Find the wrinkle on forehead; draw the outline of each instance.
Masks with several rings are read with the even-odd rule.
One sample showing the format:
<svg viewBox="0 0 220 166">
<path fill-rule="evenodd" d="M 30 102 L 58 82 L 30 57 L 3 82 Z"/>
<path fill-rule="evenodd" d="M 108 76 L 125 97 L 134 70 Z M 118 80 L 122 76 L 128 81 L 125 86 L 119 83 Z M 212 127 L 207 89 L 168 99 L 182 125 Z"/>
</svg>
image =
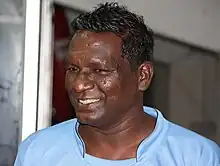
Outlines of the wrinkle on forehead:
<svg viewBox="0 0 220 166">
<path fill-rule="evenodd" d="M 92 40 L 92 41 L 81 42 L 84 43 L 79 46 L 81 47 L 75 46 L 74 48 L 74 42 L 71 42 L 70 47 L 69 45 L 69 50 L 70 54 L 72 54 L 89 53 L 90 51 L 94 52 L 92 51 L 103 54 L 107 54 L 110 55 L 112 51 L 111 50 L 111 46 L 100 40 L 95 40 L 97 41 Z"/>
<path fill-rule="evenodd" d="M 91 65 L 100 64 L 104 65 L 108 65 L 109 62 L 112 62 L 110 63 L 115 64 L 111 61 L 113 61 L 110 56 L 105 56 L 105 58 L 102 58 L 102 55 L 104 54 L 99 55 L 101 54 L 93 54 L 91 57 L 91 52 L 89 51 L 74 51 L 71 53 L 75 55 L 74 56 L 70 56 L 70 60 L 71 59 L 78 62 L 78 63 L 80 62 L 82 63 L 84 61 L 91 64 Z M 79 57 L 81 58 L 78 58 Z"/>
</svg>

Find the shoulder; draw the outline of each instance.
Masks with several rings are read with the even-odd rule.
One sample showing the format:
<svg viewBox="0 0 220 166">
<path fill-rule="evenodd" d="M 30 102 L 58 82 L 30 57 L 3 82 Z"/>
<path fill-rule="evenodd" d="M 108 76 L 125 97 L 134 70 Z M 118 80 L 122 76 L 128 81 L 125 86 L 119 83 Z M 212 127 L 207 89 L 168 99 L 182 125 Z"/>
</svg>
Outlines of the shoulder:
<svg viewBox="0 0 220 166">
<path fill-rule="evenodd" d="M 28 158 L 29 153 L 30 154 L 32 159 L 33 158 L 38 158 L 42 157 L 40 155 L 44 154 L 49 150 L 53 148 L 63 146 L 62 144 L 69 141 L 67 140 L 72 138 L 72 137 L 76 121 L 76 119 L 74 119 L 59 124 L 54 126 L 49 127 L 45 129 L 43 129 L 34 133 L 27 138 L 20 144 L 17 157 L 20 162 L 23 162 L 24 158 Z"/>
<path fill-rule="evenodd" d="M 76 119 L 72 119 L 56 125 L 40 130 L 34 133 L 24 140 L 21 144 L 21 146 L 27 145 L 31 145 L 29 144 L 35 142 L 45 143 L 49 143 L 50 144 L 55 142 L 59 142 L 60 139 L 64 139 L 73 132 L 74 126 L 76 122 Z M 43 139 L 43 142 L 42 141 Z"/>
<path fill-rule="evenodd" d="M 177 151 L 181 151 L 183 155 L 188 157 L 195 161 L 197 160 L 201 165 L 207 165 L 220 166 L 215 164 L 220 164 L 220 149 L 218 145 L 211 140 L 208 139 L 194 132 L 170 122 L 168 122 L 168 130 L 166 142 L 167 146 L 170 146 L 170 148 L 177 152 Z"/>
</svg>

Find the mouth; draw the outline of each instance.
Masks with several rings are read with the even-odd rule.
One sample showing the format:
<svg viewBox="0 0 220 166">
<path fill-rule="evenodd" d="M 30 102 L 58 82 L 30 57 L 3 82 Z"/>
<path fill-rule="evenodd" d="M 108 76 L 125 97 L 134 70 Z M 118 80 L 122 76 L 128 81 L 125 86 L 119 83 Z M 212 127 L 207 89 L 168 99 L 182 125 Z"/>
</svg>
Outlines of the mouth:
<svg viewBox="0 0 220 166">
<path fill-rule="evenodd" d="M 78 102 L 83 105 L 87 105 L 99 102 L 101 99 L 78 99 Z"/>
</svg>

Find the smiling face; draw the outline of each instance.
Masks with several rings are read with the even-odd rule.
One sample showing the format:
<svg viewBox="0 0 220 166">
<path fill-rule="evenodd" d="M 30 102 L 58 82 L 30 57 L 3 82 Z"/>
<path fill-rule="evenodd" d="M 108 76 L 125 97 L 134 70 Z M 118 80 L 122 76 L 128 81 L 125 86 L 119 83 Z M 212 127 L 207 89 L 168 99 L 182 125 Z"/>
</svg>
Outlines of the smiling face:
<svg viewBox="0 0 220 166">
<path fill-rule="evenodd" d="M 69 96 L 71 102 L 74 107 L 77 119 L 82 123 L 94 126 L 106 126 L 112 123 L 115 123 L 129 114 L 129 110 L 137 105 L 141 105 L 142 101 L 141 88 L 148 86 L 150 78 L 144 85 L 141 79 L 141 74 L 132 71 L 129 63 L 127 59 L 121 57 L 121 38 L 112 33 L 108 32 L 97 33 L 86 31 L 81 31 L 74 36 L 70 45 L 70 51 L 66 65 L 66 86 Z"/>
</svg>

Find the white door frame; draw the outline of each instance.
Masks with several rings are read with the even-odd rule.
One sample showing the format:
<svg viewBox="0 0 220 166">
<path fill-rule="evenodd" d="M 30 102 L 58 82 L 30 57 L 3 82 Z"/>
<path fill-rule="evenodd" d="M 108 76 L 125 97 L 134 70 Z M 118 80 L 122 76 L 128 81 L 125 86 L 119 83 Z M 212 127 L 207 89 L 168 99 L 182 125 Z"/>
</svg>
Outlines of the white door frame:
<svg viewBox="0 0 220 166">
<path fill-rule="evenodd" d="M 37 110 L 38 88 L 38 71 L 39 65 L 38 67 L 39 59 L 39 50 L 40 28 L 40 12 L 41 0 L 26 0 L 25 26 L 25 38 L 24 53 L 24 57 L 23 90 L 23 102 L 22 119 L 21 140 L 23 140 L 32 133 L 36 131 L 37 114 Z"/>
<path fill-rule="evenodd" d="M 23 91 L 23 103 L 21 131 L 21 142 L 31 134 L 38 130 L 49 126 L 51 117 L 52 83 L 53 65 L 53 57 L 51 53 L 52 43 L 51 45 L 52 37 L 52 0 L 26 0 L 25 32 L 24 60 Z"/>
<path fill-rule="evenodd" d="M 52 0 L 42 0 L 41 17 L 41 23 L 40 52 L 40 56 L 39 77 L 39 81 L 38 102 L 38 107 L 37 128 L 35 129 L 39 130 L 50 126 L 51 125 L 52 109 L 52 100 L 53 78 L 53 57 L 54 57 L 52 52 L 53 44 L 53 28 L 52 24 L 53 6 L 52 8 L 53 3 Z"/>
</svg>

